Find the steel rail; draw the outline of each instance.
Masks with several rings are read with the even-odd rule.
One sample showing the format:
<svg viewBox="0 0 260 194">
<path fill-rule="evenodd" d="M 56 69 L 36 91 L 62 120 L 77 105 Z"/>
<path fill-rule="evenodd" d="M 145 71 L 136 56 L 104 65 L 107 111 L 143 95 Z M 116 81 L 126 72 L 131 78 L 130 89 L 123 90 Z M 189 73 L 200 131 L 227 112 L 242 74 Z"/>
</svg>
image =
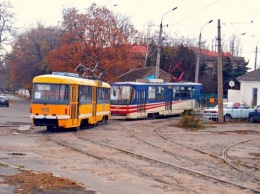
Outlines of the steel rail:
<svg viewBox="0 0 260 194">
<path fill-rule="evenodd" d="M 153 162 L 157 162 L 162 164 L 165 165 L 183 170 L 187 172 L 192 173 L 205 177 L 222 182 L 237 186 L 241 188 L 250 190 L 256 192 L 260 193 L 260 190 L 253 188 L 248 187 L 234 182 L 225 180 L 214 176 L 202 173 L 198 171 L 192 170 L 178 165 L 169 163 L 164 161 L 159 160 L 137 153 L 114 146 L 102 143 L 96 142 L 92 140 L 87 139 L 76 135 L 76 133 L 73 133 L 79 138 L 97 144 L 107 147 L 112 148 L 125 153 L 132 155 L 136 157 L 142 158 Z"/>
<path fill-rule="evenodd" d="M 242 172 L 243 172 L 249 176 L 250 176 L 258 180 L 260 180 L 260 177 L 257 176 L 241 168 L 236 165 L 229 159 L 227 155 L 227 151 L 232 147 L 236 145 L 241 144 L 246 142 L 256 140 L 260 138 L 252 138 L 254 139 L 250 139 L 238 142 L 231 145 L 230 145 L 224 149 L 223 148 L 222 155 L 222 159 L 226 161 L 229 165 L 238 170 Z"/>
<path fill-rule="evenodd" d="M 181 189 L 190 193 L 197 194 L 201 194 L 197 192 L 189 189 L 180 185 L 170 182 L 166 180 L 164 180 L 158 177 L 154 176 L 153 175 L 142 171 L 136 168 L 129 166 L 128 167 L 125 163 L 121 163 L 112 159 L 107 158 L 98 156 L 97 154 L 90 153 L 80 149 L 67 143 L 66 143 L 59 141 L 55 140 L 52 138 L 48 137 L 47 139 L 50 141 L 54 142 L 58 144 L 73 150 L 97 159 L 102 160 L 108 161 L 115 164 L 119 165 L 125 168 L 136 172 L 140 174 L 153 179 L 159 182 L 173 186 L 177 187 L 177 188 Z M 90 140 L 88 140 L 83 138 L 79 138 L 88 141 Z M 75 131 L 74 135 L 76 133 Z"/>
</svg>

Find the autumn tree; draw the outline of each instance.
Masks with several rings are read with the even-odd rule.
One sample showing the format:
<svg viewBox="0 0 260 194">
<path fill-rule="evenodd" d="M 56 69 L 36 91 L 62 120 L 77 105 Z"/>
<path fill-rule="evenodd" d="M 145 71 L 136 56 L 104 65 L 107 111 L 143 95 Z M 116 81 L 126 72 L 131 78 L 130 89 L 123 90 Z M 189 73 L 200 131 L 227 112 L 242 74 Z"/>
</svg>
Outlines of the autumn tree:
<svg viewBox="0 0 260 194">
<path fill-rule="evenodd" d="M 4 52 L 6 52 L 6 47 L 4 47 L 8 45 L 11 43 L 11 39 L 14 32 L 12 28 L 14 17 L 14 13 L 12 13 L 12 9 L 13 7 L 9 1 L 4 1 L 0 3 L 0 54 L 1 58 L 4 56 Z"/>
<path fill-rule="evenodd" d="M 204 74 L 200 76 L 200 82 L 202 85 L 203 93 L 208 94 L 217 93 L 218 91 L 217 79 L 217 75 L 216 73 L 214 74 Z"/>
<path fill-rule="evenodd" d="M 160 68 L 169 73 L 169 69 L 173 68 L 177 63 L 181 62 L 180 67 L 184 72 L 183 81 L 192 81 L 194 80 L 195 70 L 195 56 L 194 52 L 187 47 L 183 46 L 184 45 L 181 45 L 177 46 L 166 46 L 162 48 L 161 58 L 160 63 Z M 183 71 L 181 71 L 177 69 L 171 74 L 175 77 L 178 78 L 182 72 Z M 156 59 L 155 56 L 154 59 Z"/>
<path fill-rule="evenodd" d="M 161 59 L 160 68 L 167 72 L 169 72 L 169 70 L 173 65 L 176 60 L 175 59 L 176 49 L 174 47 L 170 46 L 167 46 L 162 49 Z"/>
<path fill-rule="evenodd" d="M 46 58 L 50 51 L 55 48 L 59 46 L 59 38 L 61 33 L 57 27 L 45 27 L 39 23 L 37 27 L 32 29 L 19 35 L 12 46 L 12 51 L 8 55 L 8 60 L 11 66 L 11 75 L 13 80 L 18 81 L 23 84 L 24 87 L 30 91 L 32 85 L 32 81 L 33 77 L 43 74 L 50 73 L 51 71 L 49 64 Z"/>
<path fill-rule="evenodd" d="M 9 76 L 10 70 L 9 66 L 5 62 L 5 54 L 10 43 L 12 36 L 14 32 L 12 28 L 14 18 L 14 14 L 12 13 L 12 9 L 13 7 L 9 1 L 4 1 L 0 2 L 0 91 L 1 89 L 5 90 L 10 88 L 10 80 Z"/>
<path fill-rule="evenodd" d="M 95 4 L 92 4 L 91 7 L 86 10 L 86 13 L 81 13 L 75 8 L 71 8 L 63 10 L 62 30 L 65 32 L 61 39 L 61 46 L 55 49 L 49 54 L 48 59 L 50 62 L 52 71 L 62 71 L 73 72 L 78 65 L 81 64 L 90 69 L 94 69 L 94 66 L 99 65 L 95 73 L 97 76 L 102 74 L 102 79 L 106 81 L 111 81 L 131 68 L 131 62 L 132 58 L 131 47 L 129 43 L 129 36 L 133 34 L 134 30 L 133 27 L 128 19 L 124 17 L 116 17 L 109 10 L 104 7 L 99 7 Z"/>
</svg>

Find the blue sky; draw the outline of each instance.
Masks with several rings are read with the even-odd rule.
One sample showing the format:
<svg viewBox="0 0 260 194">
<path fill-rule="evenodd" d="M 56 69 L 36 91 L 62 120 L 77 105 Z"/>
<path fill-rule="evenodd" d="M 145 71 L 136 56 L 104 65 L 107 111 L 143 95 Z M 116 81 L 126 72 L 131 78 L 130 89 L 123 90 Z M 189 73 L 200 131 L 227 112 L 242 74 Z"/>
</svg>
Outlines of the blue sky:
<svg viewBox="0 0 260 194">
<path fill-rule="evenodd" d="M 169 24 L 168 28 L 165 27 L 164 30 L 173 37 L 177 34 L 184 37 L 197 38 L 203 25 L 202 39 L 210 43 L 217 37 L 217 21 L 220 20 L 221 24 L 222 43 L 227 47 L 230 43 L 230 37 L 235 36 L 235 43 L 239 44 L 242 50 L 241 54 L 246 60 L 250 60 L 250 67 L 254 67 L 255 59 L 255 52 L 257 41 L 260 48 L 260 1 L 256 0 L 239 1 L 235 0 L 166 0 L 157 1 L 145 0 L 98 0 L 94 1 L 90 0 L 22 0 L 10 0 L 13 5 L 17 20 L 15 24 L 21 30 L 36 24 L 37 20 L 46 25 L 56 25 L 61 18 L 61 9 L 74 6 L 82 11 L 90 6 L 94 2 L 98 5 L 105 6 L 112 11 L 118 13 L 123 14 L 129 17 L 136 28 L 142 31 L 147 28 L 149 23 L 153 23 L 154 30 L 159 30 L 159 25 L 163 16 L 163 25 Z M 257 65 L 260 67 L 260 54 L 258 53 Z M 168 11 L 177 6 L 177 9 L 164 15 Z M 209 20 L 214 20 L 211 24 L 204 26 Z M 240 36 L 243 33 L 247 34 Z"/>
</svg>

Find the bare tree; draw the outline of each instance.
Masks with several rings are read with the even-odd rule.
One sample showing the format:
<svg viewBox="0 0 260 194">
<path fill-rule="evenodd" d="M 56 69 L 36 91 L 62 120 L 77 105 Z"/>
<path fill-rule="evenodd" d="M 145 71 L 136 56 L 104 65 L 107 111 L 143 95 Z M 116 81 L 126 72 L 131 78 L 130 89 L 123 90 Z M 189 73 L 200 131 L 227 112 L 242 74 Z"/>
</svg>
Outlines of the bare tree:
<svg viewBox="0 0 260 194">
<path fill-rule="evenodd" d="M 49 63 L 47 59 L 47 56 L 51 50 L 57 48 L 60 44 L 60 38 L 61 30 L 57 27 L 45 27 L 39 23 L 38 24 L 37 28 L 33 28 L 19 35 L 13 43 L 12 47 L 12 51 L 6 55 L 6 64 L 11 66 L 11 77 L 13 82 L 17 82 L 21 83 L 24 87 L 30 91 L 33 77 L 43 74 L 49 73 L 51 72 Z"/>
<path fill-rule="evenodd" d="M 11 43 L 11 38 L 14 31 L 12 29 L 13 21 L 14 17 L 14 13 L 10 12 L 13 7 L 9 1 L 4 1 L 0 3 L 0 54 L 1 58 L 4 57 L 4 53 L 6 52 L 6 48 L 5 46 Z"/>
</svg>

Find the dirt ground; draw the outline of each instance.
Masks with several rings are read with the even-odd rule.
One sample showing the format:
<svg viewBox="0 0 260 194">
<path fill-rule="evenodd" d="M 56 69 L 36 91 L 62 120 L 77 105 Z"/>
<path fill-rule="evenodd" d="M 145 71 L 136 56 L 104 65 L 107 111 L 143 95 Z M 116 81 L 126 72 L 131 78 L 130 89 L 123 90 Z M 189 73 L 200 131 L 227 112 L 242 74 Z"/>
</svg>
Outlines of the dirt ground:
<svg viewBox="0 0 260 194">
<path fill-rule="evenodd" d="M 80 184 L 75 182 L 75 181 L 60 177 L 56 177 L 51 173 L 40 173 L 24 170 L 22 170 L 20 174 L 17 174 L 5 177 L 5 181 L 1 182 L 8 185 L 12 185 L 16 188 L 12 191 L 15 193 L 23 194 L 42 193 L 53 193 L 51 194 L 58 193 L 64 193 L 62 194 L 68 193 L 66 194 L 73 193 L 77 194 L 83 193 L 90 194 L 92 193 L 86 191 L 84 186 Z"/>
</svg>

